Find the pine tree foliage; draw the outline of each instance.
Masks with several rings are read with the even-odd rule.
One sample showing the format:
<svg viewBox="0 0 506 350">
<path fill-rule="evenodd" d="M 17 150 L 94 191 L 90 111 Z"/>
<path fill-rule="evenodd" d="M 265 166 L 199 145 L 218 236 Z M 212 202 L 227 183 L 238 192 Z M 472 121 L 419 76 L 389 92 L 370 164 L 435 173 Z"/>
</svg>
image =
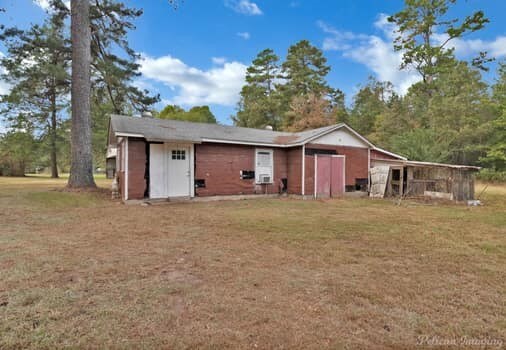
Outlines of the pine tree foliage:
<svg viewBox="0 0 506 350">
<path fill-rule="evenodd" d="M 280 128 L 281 122 L 279 103 L 276 88 L 276 82 L 279 78 L 279 57 L 270 49 L 265 49 L 259 53 L 253 61 L 251 66 L 247 68 L 246 77 L 246 82 L 241 91 L 238 114 L 232 119 L 236 125 L 245 127 L 262 128 L 269 125 L 276 129 Z"/>
<path fill-rule="evenodd" d="M 190 110 L 186 111 L 179 106 L 175 105 L 167 105 L 164 109 L 154 116 L 161 119 L 168 119 L 185 121 L 201 123 L 207 123 L 216 124 L 217 122 L 216 118 L 213 114 L 208 106 L 193 106 Z"/>
<path fill-rule="evenodd" d="M 489 21 L 482 11 L 477 11 L 461 20 L 457 18 L 448 18 L 448 12 L 452 5 L 456 4 L 458 0 L 405 0 L 405 8 L 387 19 L 398 27 L 398 35 L 394 42 L 394 49 L 403 53 L 403 60 L 400 69 L 414 69 L 419 72 L 425 83 L 431 83 L 444 68 L 448 64 L 452 64 L 454 53 L 454 49 L 451 44 L 455 40 L 465 35 L 482 29 Z M 488 60 L 484 51 L 472 61 L 477 67 L 484 68 Z M 441 33 L 445 34 L 442 38 Z"/>
</svg>

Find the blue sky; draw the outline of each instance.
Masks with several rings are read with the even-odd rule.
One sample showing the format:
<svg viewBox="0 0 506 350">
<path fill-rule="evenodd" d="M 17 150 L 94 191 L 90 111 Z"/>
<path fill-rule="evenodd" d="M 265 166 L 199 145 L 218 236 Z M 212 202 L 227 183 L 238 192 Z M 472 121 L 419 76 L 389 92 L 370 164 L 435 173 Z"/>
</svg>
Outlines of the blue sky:
<svg viewBox="0 0 506 350">
<path fill-rule="evenodd" d="M 167 103 L 176 103 L 188 108 L 194 105 L 208 104 L 221 123 L 230 124 L 230 115 L 234 114 L 245 70 L 257 53 L 265 48 L 272 48 L 283 59 L 290 45 L 302 39 L 307 39 L 323 50 L 332 69 L 328 77 L 329 83 L 345 92 L 349 103 L 358 85 L 364 83 L 369 75 L 376 76 L 379 80 L 391 80 L 401 94 L 419 77 L 413 72 L 402 72 L 398 70 L 399 54 L 392 51 L 393 27 L 385 21 L 386 15 L 395 13 L 403 7 L 403 0 L 346 0 L 334 1 L 312 0 L 184 0 L 175 11 L 169 6 L 167 0 L 126 0 L 127 4 L 144 9 L 144 14 L 137 22 L 137 29 L 129 34 L 131 46 L 143 55 L 142 66 L 143 76 L 135 83 L 161 95 L 163 101 L 158 108 Z M 457 55 L 462 58 L 470 58 L 479 51 L 486 50 L 499 59 L 506 57 L 506 28 L 504 24 L 506 9 L 506 0 L 461 0 L 452 11 L 452 15 L 462 16 L 482 8 L 491 21 L 484 30 L 469 36 L 455 44 Z M 40 22 L 44 15 L 45 0 L 0 0 L 0 5 L 8 10 L 3 16 L 3 23 L 25 27 L 33 22 Z M 485 79 L 494 79 L 492 72 L 485 75 Z"/>
</svg>

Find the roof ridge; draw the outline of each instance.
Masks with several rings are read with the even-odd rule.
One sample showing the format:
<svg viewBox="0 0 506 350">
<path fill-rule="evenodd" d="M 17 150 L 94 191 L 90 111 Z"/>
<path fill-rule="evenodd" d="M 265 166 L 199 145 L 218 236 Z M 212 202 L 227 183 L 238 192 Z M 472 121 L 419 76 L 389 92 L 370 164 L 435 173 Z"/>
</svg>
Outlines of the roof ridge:
<svg viewBox="0 0 506 350">
<path fill-rule="evenodd" d="M 141 117 L 124 115 L 116 114 L 111 114 L 111 118 L 113 116 L 123 118 L 129 118 L 137 120 L 149 120 L 166 122 L 171 123 L 180 123 L 189 124 L 204 125 L 214 127 L 232 128 L 237 129 L 253 130 L 266 132 L 271 133 L 276 133 L 286 135 L 294 135 L 298 133 L 296 132 L 283 131 L 264 129 L 247 127 L 231 125 L 215 123 L 196 122 L 188 121 L 173 119 L 168 119 L 152 117 Z M 311 130 L 317 130 L 316 128 Z"/>
</svg>

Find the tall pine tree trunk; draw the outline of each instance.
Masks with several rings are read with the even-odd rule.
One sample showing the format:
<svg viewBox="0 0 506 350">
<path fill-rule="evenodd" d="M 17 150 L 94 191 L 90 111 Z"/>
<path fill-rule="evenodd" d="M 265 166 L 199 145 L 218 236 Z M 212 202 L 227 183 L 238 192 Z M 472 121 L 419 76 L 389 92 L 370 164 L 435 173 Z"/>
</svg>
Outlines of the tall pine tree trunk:
<svg viewBox="0 0 506 350">
<path fill-rule="evenodd" d="M 89 0 L 71 0 L 71 29 L 72 51 L 72 76 L 71 99 L 72 118 L 71 143 L 71 168 L 68 186 L 72 188 L 92 188 L 96 187 L 93 177 L 92 150 L 91 125 L 90 97 L 91 91 L 90 71 L 91 59 L 91 39 L 89 9 Z"/>
</svg>

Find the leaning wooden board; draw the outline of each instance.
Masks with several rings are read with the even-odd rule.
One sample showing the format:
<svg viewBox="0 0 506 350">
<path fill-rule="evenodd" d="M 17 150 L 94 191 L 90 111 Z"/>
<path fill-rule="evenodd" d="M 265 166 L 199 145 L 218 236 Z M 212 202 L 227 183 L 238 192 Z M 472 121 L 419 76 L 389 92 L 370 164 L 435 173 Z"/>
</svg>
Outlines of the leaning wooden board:
<svg viewBox="0 0 506 350">
<path fill-rule="evenodd" d="M 370 197 L 377 198 L 383 198 L 385 194 L 389 174 L 390 166 L 378 166 L 371 168 L 370 172 L 371 180 L 371 184 Z"/>
</svg>

